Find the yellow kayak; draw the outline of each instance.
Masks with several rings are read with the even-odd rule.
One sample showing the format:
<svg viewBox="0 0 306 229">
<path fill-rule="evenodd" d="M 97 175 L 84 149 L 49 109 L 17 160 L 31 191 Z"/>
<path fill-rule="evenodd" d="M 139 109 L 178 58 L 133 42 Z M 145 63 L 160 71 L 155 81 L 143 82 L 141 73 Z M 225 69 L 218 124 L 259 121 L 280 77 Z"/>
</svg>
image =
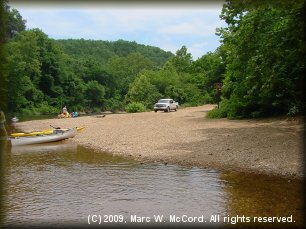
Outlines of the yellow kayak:
<svg viewBox="0 0 306 229">
<path fill-rule="evenodd" d="M 13 133 L 9 135 L 12 137 L 23 137 L 39 135 L 48 135 L 53 133 L 54 129 L 48 129 L 46 130 L 33 132 L 27 133 Z M 84 127 L 76 127 L 76 128 L 78 132 L 84 129 L 86 127 L 82 126 Z M 68 130 L 68 128 L 64 128 L 62 129 L 61 127 L 61 130 L 65 130 L 64 131 Z"/>
</svg>

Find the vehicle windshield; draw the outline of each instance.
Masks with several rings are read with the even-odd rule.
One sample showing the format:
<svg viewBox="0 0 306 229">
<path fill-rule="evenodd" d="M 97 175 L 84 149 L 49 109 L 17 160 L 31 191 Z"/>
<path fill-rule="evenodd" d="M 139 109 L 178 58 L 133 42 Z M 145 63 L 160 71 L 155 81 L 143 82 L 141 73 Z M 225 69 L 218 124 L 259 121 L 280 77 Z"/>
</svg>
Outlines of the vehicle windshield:
<svg viewBox="0 0 306 229">
<path fill-rule="evenodd" d="M 159 103 L 169 103 L 169 100 L 163 99 L 162 99 L 157 102 Z"/>
</svg>

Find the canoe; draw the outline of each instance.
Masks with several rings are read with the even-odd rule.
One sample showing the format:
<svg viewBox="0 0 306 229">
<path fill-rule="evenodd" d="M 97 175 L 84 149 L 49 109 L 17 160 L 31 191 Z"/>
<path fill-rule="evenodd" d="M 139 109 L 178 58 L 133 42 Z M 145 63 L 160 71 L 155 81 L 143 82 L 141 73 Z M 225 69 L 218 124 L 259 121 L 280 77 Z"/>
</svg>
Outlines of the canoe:
<svg viewBox="0 0 306 229">
<path fill-rule="evenodd" d="M 28 133 L 19 132 L 21 133 L 13 133 L 9 135 L 12 137 L 23 137 L 39 135 L 44 135 L 53 134 L 54 130 L 64 130 L 64 131 L 68 130 L 68 128 L 64 128 L 62 129 L 49 129 L 41 131 L 37 131 Z M 84 129 L 86 127 L 76 127 L 76 128 L 78 132 Z"/>
<path fill-rule="evenodd" d="M 33 136 L 19 137 L 10 137 L 9 139 L 11 143 L 12 146 L 26 145 L 35 144 L 45 143 L 59 141 L 64 140 L 69 138 L 73 138 L 77 133 L 77 128 L 76 127 L 69 129 L 65 130 L 55 129 L 52 134 L 46 134 Z"/>
</svg>

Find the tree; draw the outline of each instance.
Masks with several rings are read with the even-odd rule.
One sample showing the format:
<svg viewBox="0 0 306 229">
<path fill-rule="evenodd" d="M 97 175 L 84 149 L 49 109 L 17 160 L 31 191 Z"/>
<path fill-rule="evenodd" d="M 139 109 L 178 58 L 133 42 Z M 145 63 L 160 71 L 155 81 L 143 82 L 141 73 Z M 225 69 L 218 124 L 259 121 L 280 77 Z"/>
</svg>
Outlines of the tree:
<svg viewBox="0 0 306 229">
<path fill-rule="evenodd" d="M 135 102 L 139 102 L 143 104 L 144 106 L 148 108 L 152 108 L 153 104 L 161 97 L 161 95 L 158 91 L 155 85 L 154 85 L 150 82 L 150 78 L 154 73 L 150 71 L 146 71 L 146 72 L 141 73 L 134 81 L 130 86 L 126 98 L 127 103 Z"/>
<path fill-rule="evenodd" d="M 196 85 L 206 97 L 207 102 L 216 102 L 216 90 L 213 85 L 216 83 L 222 83 L 226 69 L 226 65 L 222 55 L 222 47 L 220 47 L 214 52 L 209 52 L 204 55 L 200 58 L 192 63 L 192 77 L 190 77 L 189 82 Z"/>
<path fill-rule="evenodd" d="M 178 72 L 188 72 L 190 71 L 190 67 L 192 63 L 192 56 L 191 54 L 187 52 L 187 50 L 186 46 L 182 46 L 182 48 L 178 50 L 177 51 L 175 56 L 171 58 L 171 62 Z"/>
<path fill-rule="evenodd" d="M 10 6 L 6 5 L 5 4 L 6 14 L 6 38 L 9 39 L 10 39 L 17 35 L 17 33 L 24 31 L 25 31 L 26 27 L 26 20 L 24 20 L 18 11 L 19 10 L 13 9 L 11 11 Z"/>
<path fill-rule="evenodd" d="M 36 79 L 40 78 L 40 68 L 41 64 L 39 61 L 39 48 L 37 45 L 37 40 L 34 33 L 25 31 L 20 33 L 9 43 L 7 47 L 8 55 L 8 69 L 9 81 L 8 85 L 9 91 L 9 109 L 15 112 L 21 109 L 26 108 L 31 108 L 34 102 L 41 102 L 41 96 L 34 96 L 38 100 L 31 102 L 29 96 L 30 92 L 37 91 L 33 83 Z M 39 92 L 36 93 L 40 94 Z"/>
<path fill-rule="evenodd" d="M 103 100 L 104 102 L 105 88 L 96 81 L 92 80 L 94 81 L 89 81 L 86 85 L 85 94 L 86 94 L 85 98 L 89 101 L 89 106 L 90 104 L 91 108 L 102 106 Z"/>
<path fill-rule="evenodd" d="M 125 96 L 128 91 L 129 84 L 133 82 L 135 78 L 141 71 L 145 70 L 149 70 L 153 68 L 153 64 L 150 60 L 139 53 L 131 53 L 125 57 L 116 57 L 111 59 L 108 66 L 108 72 L 114 76 L 114 79 L 116 83 L 116 86 L 120 91 L 122 98 Z"/>
<path fill-rule="evenodd" d="M 223 108 L 228 117 L 253 117 L 277 114 L 286 114 L 293 108 L 298 106 L 298 110 L 305 110 L 305 96 L 303 90 L 300 85 L 304 80 L 303 76 L 305 59 L 305 27 L 304 20 L 305 4 L 303 0 L 297 1 L 274 1 L 270 3 L 257 1 L 227 1 L 223 8 L 221 16 L 228 24 L 228 27 L 219 29 L 218 34 L 222 38 L 223 48 L 226 53 L 226 59 L 227 67 L 222 94 L 223 96 Z"/>
</svg>

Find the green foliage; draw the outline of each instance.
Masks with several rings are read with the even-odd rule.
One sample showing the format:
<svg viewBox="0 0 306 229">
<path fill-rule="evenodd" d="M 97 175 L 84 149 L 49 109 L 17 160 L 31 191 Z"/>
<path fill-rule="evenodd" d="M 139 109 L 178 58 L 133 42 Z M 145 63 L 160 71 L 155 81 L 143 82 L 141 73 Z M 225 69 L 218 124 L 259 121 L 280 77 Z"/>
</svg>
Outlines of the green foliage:
<svg viewBox="0 0 306 229">
<path fill-rule="evenodd" d="M 37 29 L 25 31 L 19 33 L 7 44 L 6 48 L 8 55 L 7 59 L 8 61 L 8 72 L 9 80 L 8 84 L 9 92 L 8 96 L 9 108 L 10 112 L 17 112 L 23 109 L 33 109 L 39 106 L 40 103 L 45 100 L 50 102 L 50 98 L 59 95 L 54 89 L 57 86 L 62 92 L 59 64 L 58 63 L 61 58 L 61 54 L 51 40 L 41 31 Z"/>
<path fill-rule="evenodd" d="M 243 1 L 226 0 L 220 16 L 227 24 L 227 28 L 218 28 L 217 33 L 222 40 L 222 45 L 213 52 L 208 52 L 194 62 L 185 45 L 173 55 L 158 48 L 121 40 L 115 42 L 87 40 L 52 40 L 39 29 L 25 30 L 25 23 L 18 11 L 6 8 L 7 28 L 1 27 L 1 32 L 7 34 L 8 41 L 4 50 L 1 48 L 1 54 L 5 53 L 7 73 L 1 80 L 0 96 L 8 95 L 8 108 L 10 112 L 43 113 L 52 113 L 60 110 L 64 104 L 70 109 L 94 111 L 106 110 L 117 111 L 125 109 L 129 112 L 137 112 L 152 108 L 153 104 L 160 98 L 172 98 L 183 106 L 195 106 L 207 103 L 217 103 L 220 96 L 215 88 L 215 83 L 223 83 L 220 108 L 209 112 L 208 117 L 251 118 L 277 114 L 296 115 L 305 112 L 305 91 L 303 87 L 305 83 L 304 73 L 306 60 L 305 53 L 305 2 L 301 0 L 275 1 L 270 3 L 249 0 Z M 7 106 L 1 99 L 0 104 L 1 108 Z M 8 90 L 2 87 L 7 84 Z"/>
<path fill-rule="evenodd" d="M 88 100 L 91 107 L 97 107 L 102 106 L 103 100 L 104 102 L 105 88 L 96 81 L 89 81 L 86 85 L 85 94 L 85 98 Z"/>
<path fill-rule="evenodd" d="M 6 18 L 5 22 L 6 34 L 6 39 L 10 39 L 20 32 L 25 30 L 26 26 L 25 27 L 26 20 L 23 19 L 19 12 L 15 9 L 10 9 L 10 6 L 6 5 L 5 6 L 5 14 Z"/>
<path fill-rule="evenodd" d="M 130 86 L 129 90 L 126 97 L 126 102 L 141 102 L 148 108 L 152 109 L 153 104 L 159 99 L 164 97 L 171 98 L 180 103 L 180 105 L 191 106 L 197 106 L 209 101 L 214 103 L 214 99 L 213 95 L 214 91 L 212 84 L 217 80 L 221 79 L 223 72 L 225 68 L 219 66 L 223 65 L 218 53 L 207 55 L 215 57 L 210 59 L 209 57 L 194 64 L 191 60 L 191 54 L 188 54 L 185 45 L 183 48 L 178 51 L 175 57 L 170 60 L 159 70 L 143 72 L 138 76 Z M 206 67 L 207 74 L 203 74 L 204 70 L 200 67 L 200 63 Z M 209 61 L 207 59 L 214 60 L 214 63 L 207 67 Z M 203 97 L 205 93 L 207 97 Z"/>
<path fill-rule="evenodd" d="M 287 116 L 291 116 L 290 117 L 296 116 L 299 112 L 299 110 L 297 106 L 295 105 L 293 105 L 289 110 L 287 114 Z"/>
<path fill-rule="evenodd" d="M 182 104 L 199 105 L 206 101 L 212 90 L 208 85 L 221 77 L 219 53 L 210 55 L 193 65 L 192 57 L 184 45 L 175 55 L 155 47 L 140 45 L 135 42 L 129 42 L 121 40 L 113 42 L 86 40 L 52 40 L 39 29 L 31 29 L 17 34 L 7 45 L 9 78 L 9 108 L 11 112 L 17 112 L 23 110 L 44 113 L 58 111 L 65 105 L 74 110 L 81 110 L 94 111 L 95 109 L 116 111 L 123 110 L 127 104 L 141 103 L 145 108 L 150 109 L 157 100 L 163 97 L 170 97 Z"/>
<path fill-rule="evenodd" d="M 136 76 L 141 72 L 145 70 L 149 70 L 153 68 L 153 65 L 151 61 L 147 58 L 138 53 L 131 53 L 125 57 L 117 57 L 110 59 L 109 63 L 108 64 L 108 68 L 109 72 L 111 72 L 114 77 L 114 80 L 117 88 L 120 89 L 120 93 L 123 97 L 127 94 L 129 85 L 133 82 Z"/>
<path fill-rule="evenodd" d="M 170 59 L 170 61 L 179 73 L 180 72 L 189 72 L 192 62 L 192 56 L 191 54 L 187 52 L 187 50 L 186 46 L 182 46 L 182 48 L 177 51 L 175 56 Z"/>
<path fill-rule="evenodd" d="M 214 108 L 214 109 L 208 112 L 206 117 L 209 118 L 215 119 L 218 118 L 224 118 L 228 115 L 227 114 L 224 108 L 223 107 L 219 109 L 218 108 Z"/>
<path fill-rule="evenodd" d="M 31 109 L 23 108 L 21 109 L 20 109 L 18 113 L 22 116 L 28 117 L 31 116 L 35 115 L 39 115 L 39 113 L 37 113 L 37 111 L 32 108 Z"/>
<path fill-rule="evenodd" d="M 49 105 L 48 105 L 46 101 L 43 102 L 36 107 L 38 108 L 34 109 L 38 112 L 36 113 L 43 114 L 56 114 L 58 113 L 58 109 L 56 109 L 56 108 Z"/>
<path fill-rule="evenodd" d="M 159 68 L 162 64 L 172 56 L 172 54 L 155 47 L 140 45 L 135 42 L 128 42 L 122 41 L 114 42 L 110 42 L 86 40 L 60 40 L 56 41 L 51 39 L 39 29 L 33 29 L 16 33 L 6 46 L 7 57 L 8 61 L 8 99 L 9 111 L 13 113 L 24 111 L 30 113 L 31 111 L 44 113 L 49 112 L 53 112 L 53 109 L 60 110 L 64 104 L 75 110 L 91 110 L 98 109 L 115 111 L 124 109 L 125 105 L 124 99 L 128 91 L 129 87 L 140 72 L 146 70 Z M 14 14 L 19 17 L 18 11 L 13 11 Z M 5 79 L 2 84 L 5 85 Z"/>
<path fill-rule="evenodd" d="M 130 86 L 129 90 L 126 96 L 126 101 L 129 102 L 140 102 L 147 108 L 152 108 L 153 105 L 162 95 L 158 92 L 157 87 L 150 82 L 150 77 L 154 77 L 155 73 L 151 71 L 146 71 L 139 75 Z"/>
<path fill-rule="evenodd" d="M 224 100 L 223 105 L 229 118 L 250 117 L 257 117 L 278 114 L 294 113 L 294 106 L 305 110 L 305 93 L 301 85 L 304 81 L 305 57 L 305 26 L 303 18 L 305 7 L 304 1 L 289 1 L 285 3 L 277 4 L 273 2 L 269 4 L 257 1 L 245 1 L 241 2 L 233 1 L 227 1 L 223 8 L 221 16 L 228 24 L 227 28 L 219 29 L 219 34 L 223 40 L 222 50 L 226 53 L 226 57 L 227 67 L 222 94 Z"/>
<path fill-rule="evenodd" d="M 147 46 L 128 41 L 120 40 L 114 42 L 104 41 L 89 40 L 79 39 L 69 39 L 65 40 L 56 40 L 55 42 L 59 44 L 62 47 L 63 51 L 74 59 L 79 60 L 86 58 L 91 58 L 102 64 L 104 67 L 112 57 L 125 57 L 132 53 L 137 53 L 143 56 L 148 59 L 152 62 L 154 66 L 158 67 L 162 67 L 164 63 L 174 55 L 170 52 L 166 52 L 161 49 L 157 47 Z"/>
<path fill-rule="evenodd" d="M 142 103 L 138 102 L 131 102 L 133 103 L 129 103 L 126 107 L 125 109 L 128 113 L 132 113 L 143 112 L 145 111 L 145 107 Z"/>
<path fill-rule="evenodd" d="M 209 95 L 211 94 L 206 93 L 205 95 L 204 93 L 203 99 L 203 103 L 206 104 L 212 104 L 214 102 L 213 98 Z"/>
<path fill-rule="evenodd" d="M 194 72 L 192 77 L 189 81 L 197 86 L 200 90 L 206 97 L 202 99 L 204 103 L 217 103 L 216 90 L 214 86 L 215 83 L 220 83 L 223 81 L 226 67 L 225 68 L 226 64 L 224 60 L 224 54 L 222 48 L 218 48 L 214 53 L 210 52 L 204 55 L 193 63 L 192 68 Z"/>
<path fill-rule="evenodd" d="M 103 110 L 106 110 L 114 112 L 119 111 L 120 111 L 124 110 L 125 104 L 125 103 L 122 99 L 120 94 L 119 91 L 115 91 L 113 96 L 110 98 L 106 99 L 105 103 L 104 104 Z"/>
</svg>

